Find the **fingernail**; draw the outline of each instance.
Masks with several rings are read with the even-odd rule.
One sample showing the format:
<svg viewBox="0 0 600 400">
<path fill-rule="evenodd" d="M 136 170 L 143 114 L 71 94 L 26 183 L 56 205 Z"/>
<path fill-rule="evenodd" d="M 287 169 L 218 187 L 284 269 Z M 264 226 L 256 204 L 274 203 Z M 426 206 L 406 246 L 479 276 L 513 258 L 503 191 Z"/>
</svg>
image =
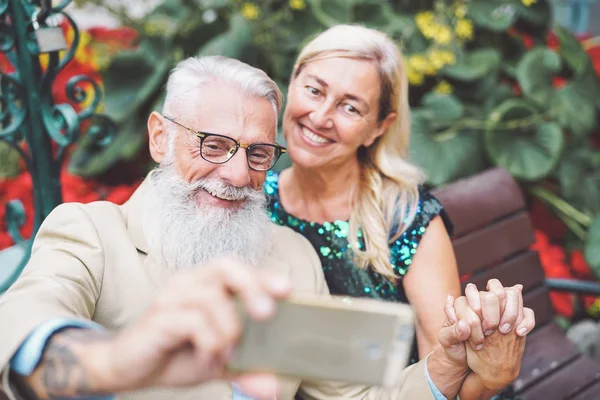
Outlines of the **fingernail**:
<svg viewBox="0 0 600 400">
<path fill-rule="evenodd" d="M 523 285 L 521 284 L 517 284 L 516 286 L 521 292 L 523 289 Z"/>
<path fill-rule="evenodd" d="M 511 326 L 509 323 L 505 323 L 500 329 L 501 332 L 506 334 L 506 333 L 510 332 Z"/>
<path fill-rule="evenodd" d="M 449 302 L 454 298 L 450 295 L 448 295 L 446 301 L 447 302 Z"/>
<path fill-rule="evenodd" d="M 493 334 L 494 330 L 487 330 L 484 334 L 485 336 L 489 336 Z"/>
<path fill-rule="evenodd" d="M 527 330 L 527 328 L 525 327 L 521 327 L 523 328 L 518 329 L 518 334 L 522 336 L 526 334 Z"/>
<path fill-rule="evenodd" d="M 482 349 L 484 347 L 483 344 L 478 344 L 480 345 L 477 345 L 475 349 L 478 351 Z"/>
</svg>

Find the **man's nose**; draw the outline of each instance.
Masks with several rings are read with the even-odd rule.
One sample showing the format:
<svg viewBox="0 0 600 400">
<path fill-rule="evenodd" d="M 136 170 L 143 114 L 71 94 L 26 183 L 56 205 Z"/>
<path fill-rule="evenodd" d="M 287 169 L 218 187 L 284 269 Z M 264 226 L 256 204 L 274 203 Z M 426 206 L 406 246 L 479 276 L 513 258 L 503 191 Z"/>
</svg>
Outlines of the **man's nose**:
<svg viewBox="0 0 600 400">
<path fill-rule="evenodd" d="M 314 111 L 309 114 L 309 117 L 317 129 L 318 128 L 322 128 L 329 129 L 333 127 L 333 122 L 330 111 L 332 107 L 326 104 L 322 104 L 321 106 L 316 108 Z"/>
<path fill-rule="evenodd" d="M 220 165 L 220 176 L 230 184 L 236 187 L 244 187 L 249 185 L 251 181 L 250 169 L 248 165 L 247 158 L 246 149 L 240 147 L 237 152 L 225 163 Z"/>
</svg>

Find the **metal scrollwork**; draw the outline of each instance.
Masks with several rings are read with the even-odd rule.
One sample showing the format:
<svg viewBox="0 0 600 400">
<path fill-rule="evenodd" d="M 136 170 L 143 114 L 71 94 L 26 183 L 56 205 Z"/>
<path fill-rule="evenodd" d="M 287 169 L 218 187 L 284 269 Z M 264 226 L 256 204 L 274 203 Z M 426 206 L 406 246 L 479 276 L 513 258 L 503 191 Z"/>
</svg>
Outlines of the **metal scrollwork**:
<svg viewBox="0 0 600 400">
<path fill-rule="evenodd" d="M 34 191 L 34 236 L 44 218 L 62 201 L 60 181 L 61 168 L 67 148 L 77 141 L 84 127 L 86 133 L 95 139 L 99 147 L 110 142 L 116 133 L 116 125 L 106 116 L 95 112 L 102 99 L 102 92 L 99 84 L 92 77 L 80 75 L 70 78 L 65 88 L 65 94 L 70 103 L 55 104 L 52 89 L 56 78 L 73 58 L 80 42 L 80 34 L 75 22 L 64 10 L 72 0 L 64 0 L 52 7 L 52 0 L 0 0 L 0 50 L 5 56 L 5 63 L 0 68 L 0 139 L 16 149 L 24 160 L 32 179 Z M 30 238 L 21 238 L 20 227 L 25 223 L 25 210 L 19 202 L 12 201 L 7 204 L 5 216 L 8 230 L 15 243 L 27 246 L 26 256 L 4 282 L 0 280 L 0 293 L 6 290 L 19 275 L 29 256 Z M 56 23 L 61 18 L 74 33 L 72 42 L 63 50 L 50 50 L 43 55 L 47 60 L 43 67 L 40 60 L 44 49 L 40 44 L 39 30 L 57 28 Z M 6 267 L 0 261 L 0 268 Z"/>
</svg>

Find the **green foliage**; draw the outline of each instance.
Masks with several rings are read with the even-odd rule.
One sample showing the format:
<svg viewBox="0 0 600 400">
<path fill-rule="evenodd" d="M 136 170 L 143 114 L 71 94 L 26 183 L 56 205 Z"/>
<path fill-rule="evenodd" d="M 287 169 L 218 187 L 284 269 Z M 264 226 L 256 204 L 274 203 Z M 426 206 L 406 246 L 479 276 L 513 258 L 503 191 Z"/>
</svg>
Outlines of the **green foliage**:
<svg viewBox="0 0 600 400">
<path fill-rule="evenodd" d="M 561 213 L 580 240 L 588 240 L 586 255 L 592 264 L 600 266 L 595 249 L 598 233 L 590 230 L 592 216 L 600 214 L 600 165 L 598 153 L 589 147 L 590 136 L 598 121 L 600 91 L 593 65 L 578 40 L 564 28 L 550 26 L 552 19 L 548 0 L 539 0 L 528 6 L 520 0 L 430 0 L 424 1 L 392 0 L 269 0 L 250 2 L 235 0 L 167 0 L 140 20 L 124 19 L 127 24 L 139 30 L 139 48 L 118 54 L 104 74 L 106 111 L 116 122 L 121 135 L 103 149 L 86 142 L 85 134 L 71 161 L 71 170 L 85 176 L 97 176 L 146 150 L 145 122 L 150 111 L 161 109 L 163 88 L 171 65 L 185 57 L 202 54 L 219 54 L 238 58 L 267 72 L 285 92 L 296 56 L 304 44 L 320 31 L 339 23 L 359 23 L 382 30 L 394 38 L 403 49 L 410 86 L 410 101 L 413 112 L 410 157 L 427 172 L 430 185 L 441 185 L 492 166 L 504 167 L 527 187 L 545 186 L 550 181 L 557 183 L 556 190 L 543 199 L 550 204 L 562 204 L 551 197 L 564 199 L 585 214 L 573 219 L 569 213 Z M 289 160 L 283 159 L 277 168 L 289 166 Z"/>
</svg>

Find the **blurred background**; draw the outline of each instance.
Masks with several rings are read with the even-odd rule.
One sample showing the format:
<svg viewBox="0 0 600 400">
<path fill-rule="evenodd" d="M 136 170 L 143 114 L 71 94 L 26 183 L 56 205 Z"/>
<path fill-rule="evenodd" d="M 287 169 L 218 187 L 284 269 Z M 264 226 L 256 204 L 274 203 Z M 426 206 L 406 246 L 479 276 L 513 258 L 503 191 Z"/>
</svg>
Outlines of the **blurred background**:
<svg viewBox="0 0 600 400">
<path fill-rule="evenodd" d="M 337 23 L 361 23 L 388 33 L 401 45 L 406 58 L 412 113 L 411 159 L 427 172 L 429 187 L 439 187 L 495 166 L 504 168 L 521 184 L 536 231 L 536 244 L 547 277 L 581 279 L 596 282 L 600 276 L 600 100 L 600 2 L 592 0 L 258 0 L 79 0 L 51 2 L 56 9 L 47 25 L 61 28 L 68 48 L 51 54 L 42 50 L 29 61 L 34 66 L 30 75 L 21 75 L 40 87 L 42 129 L 48 130 L 58 123 L 55 139 L 34 145 L 28 140 L 36 132 L 0 134 L 0 266 L 0 281 L 9 279 L 43 217 L 55 202 L 109 200 L 120 204 L 127 199 L 153 165 L 147 151 L 146 119 L 150 112 L 161 108 L 164 83 L 172 65 L 187 56 L 217 54 L 238 58 L 266 71 L 286 92 L 289 75 L 299 49 L 315 34 Z M 564 328 L 581 319 L 600 319 L 600 297 L 552 292 L 552 303 Z M 11 109 L 9 95 L 18 97 L 6 77 L 15 72 L 15 57 L 4 51 L 0 56 L 3 119 Z M 30 151 L 38 161 L 43 153 L 57 158 L 51 174 L 57 181 L 41 177 L 44 168 L 29 174 L 32 164 L 19 154 Z M 290 164 L 288 159 L 280 160 L 278 170 Z M 6 23 L 8 9 L 0 8 Z M 30 10 L 44 3 L 32 1 Z M 11 33 L 1 29 L 1 38 Z"/>
</svg>

